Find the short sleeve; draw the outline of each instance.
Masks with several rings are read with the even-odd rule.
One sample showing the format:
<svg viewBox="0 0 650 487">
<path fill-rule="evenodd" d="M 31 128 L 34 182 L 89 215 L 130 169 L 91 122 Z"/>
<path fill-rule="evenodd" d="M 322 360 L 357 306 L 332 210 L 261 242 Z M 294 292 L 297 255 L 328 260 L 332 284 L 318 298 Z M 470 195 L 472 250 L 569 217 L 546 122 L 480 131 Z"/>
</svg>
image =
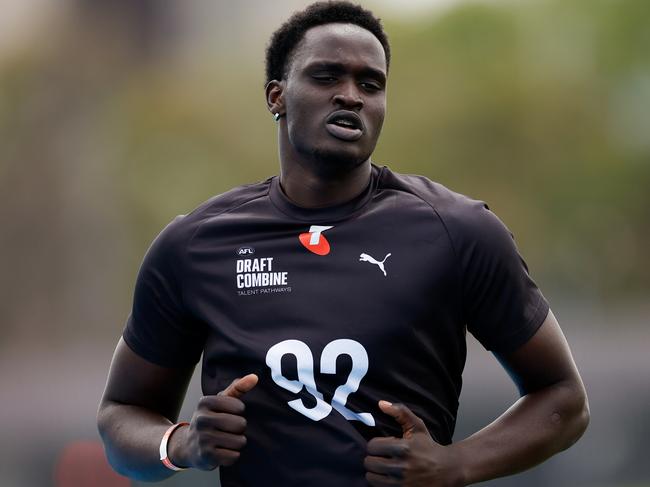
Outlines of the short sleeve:
<svg viewBox="0 0 650 487">
<path fill-rule="evenodd" d="M 133 351 L 149 361 L 165 367 L 179 367 L 195 365 L 201 356 L 205 340 L 205 331 L 203 326 L 194 320 L 184 307 L 182 291 L 183 256 L 185 251 L 186 240 L 184 236 L 183 217 L 179 216 L 170 223 L 155 239 L 148 250 L 141 265 L 135 285 L 132 311 L 127 321 L 123 334 L 124 340 Z"/>
<path fill-rule="evenodd" d="M 497 216 L 483 202 L 473 201 L 465 207 L 454 230 L 461 270 L 463 310 L 468 329 L 487 350 L 504 353 L 513 351 L 531 338 L 544 321 L 549 309 L 548 303 L 530 276 L 526 264 L 516 248 L 513 236 Z"/>
</svg>

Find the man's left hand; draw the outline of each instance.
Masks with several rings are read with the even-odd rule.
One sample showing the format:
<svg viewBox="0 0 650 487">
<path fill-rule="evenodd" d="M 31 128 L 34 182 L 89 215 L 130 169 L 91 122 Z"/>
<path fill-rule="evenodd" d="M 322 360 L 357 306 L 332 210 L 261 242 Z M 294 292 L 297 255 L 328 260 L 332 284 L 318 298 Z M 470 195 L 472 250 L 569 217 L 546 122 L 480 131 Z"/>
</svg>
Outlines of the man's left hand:
<svg viewBox="0 0 650 487">
<path fill-rule="evenodd" d="M 457 487 L 464 486 L 461 463 L 457 453 L 450 447 L 441 445 L 433 440 L 423 421 L 404 404 L 392 404 L 386 401 L 379 401 L 379 406 L 382 411 L 391 416 L 401 425 L 403 432 L 402 438 L 388 437 L 377 437 L 370 440 L 367 446 L 367 454 L 363 464 L 367 470 L 366 478 L 372 487 L 396 486 L 411 487 Z"/>
</svg>

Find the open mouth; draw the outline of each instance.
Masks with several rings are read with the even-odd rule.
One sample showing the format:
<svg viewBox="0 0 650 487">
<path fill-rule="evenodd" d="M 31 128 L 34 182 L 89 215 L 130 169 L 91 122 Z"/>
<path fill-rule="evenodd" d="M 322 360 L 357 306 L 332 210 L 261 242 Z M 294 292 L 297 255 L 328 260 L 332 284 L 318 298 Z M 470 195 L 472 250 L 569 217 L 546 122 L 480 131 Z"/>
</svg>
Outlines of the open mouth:
<svg viewBox="0 0 650 487">
<path fill-rule="evenodd" d="M 346 141 L 357 141 L 363 134 L 364 129 L 362 120 L 356 113 L 346 110 L 340 110 L 331 114 L 326 121 L 326 128 L 330 134 L 339 139 Z"/>
</svg>

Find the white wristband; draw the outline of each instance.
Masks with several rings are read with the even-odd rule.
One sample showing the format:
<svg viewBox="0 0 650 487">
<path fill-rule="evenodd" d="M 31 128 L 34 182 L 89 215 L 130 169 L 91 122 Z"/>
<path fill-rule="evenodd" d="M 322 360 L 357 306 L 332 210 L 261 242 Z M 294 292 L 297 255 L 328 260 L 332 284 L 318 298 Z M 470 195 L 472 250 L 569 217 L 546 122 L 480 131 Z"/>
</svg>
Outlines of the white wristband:
<svg viewBox="0 0 650 487">
<path fill-rule="evenodd" d="M 179 467 L 173 464 L 169 458 L 168 454 L 167 449 L 168 442 L 170 437 L 175 430 L 181 426 L 189 425 L 189 422 L 180 422 L 169 427 L 163 436 L 159 447 L 160 459 L 165 466 L 170 469 L 176 471 L 181 471 L 187 468 Z"/>
</svg>

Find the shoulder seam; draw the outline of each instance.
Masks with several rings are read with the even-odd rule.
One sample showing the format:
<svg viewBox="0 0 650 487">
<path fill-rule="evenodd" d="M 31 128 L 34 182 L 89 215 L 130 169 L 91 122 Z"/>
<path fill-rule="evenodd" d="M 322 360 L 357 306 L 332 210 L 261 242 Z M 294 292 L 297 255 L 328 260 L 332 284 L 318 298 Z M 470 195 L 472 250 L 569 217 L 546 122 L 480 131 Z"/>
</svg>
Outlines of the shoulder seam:
<svg viewBox="0 0 650 487">
<path fill-rule="evenodd" d="M 236 205 L 225 208 L 209 218 L 210 219 L 223 215 L 223 214 L 234 210 L 257 199 L 268 196 L 270 184 L 267 184 L 267 187 L 263 194 L 245 200 Z M 187 254 L 189 247 L 195 236 L 202 227 L 205 221 L 202 221 L 192 233 L 184 246 L 182 258 L 185 263 L 188 261 Z M 181 302 L 184 308 L 187 309 L 185 297 L 185 286 L 182 277 L 179 281 L 181 293 Z M 197 209 L 189 213 L 188 215 L 193 213 L 199 209 Z M 261 182 L 266 184 L 268 180 Z M 252 183 L 256 185 L 260 183 Z"/>
<path fill-rule="evenodd" d="M 435 206 L 420 195 L 415 192 L 410 192 L 400 188 L 385 188 L 415 196 L 424 203 L 431 208 L 431 209 L 436 215 L 442 224 L 449 241 L 456 263 L 456 267 L 459 278 L 459 283 L 460 287 L 459 291 L 460 299 L 460 308 L 464 323 L 466 321 L 465 317 L 463 297 L 463 291 L 464 287 L 463 274 L 460 262 L 460 258 L 447 224 L 444 219 Z"/>
</svg>

